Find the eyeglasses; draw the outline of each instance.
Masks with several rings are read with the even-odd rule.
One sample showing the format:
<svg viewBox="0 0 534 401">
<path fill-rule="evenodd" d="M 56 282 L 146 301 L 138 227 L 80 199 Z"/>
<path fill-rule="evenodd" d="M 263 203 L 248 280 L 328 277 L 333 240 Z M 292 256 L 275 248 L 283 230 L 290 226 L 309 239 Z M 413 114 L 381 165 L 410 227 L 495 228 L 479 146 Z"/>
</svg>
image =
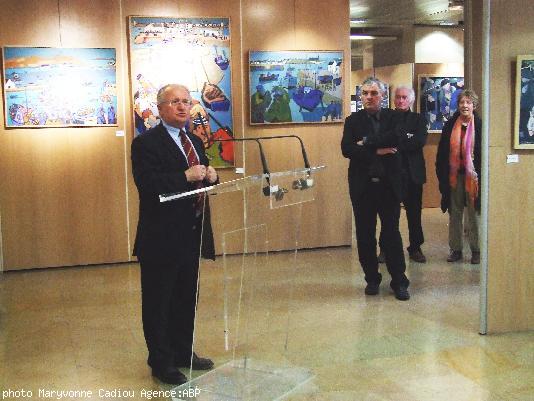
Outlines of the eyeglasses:
<svg viewBox="0 0 534 401">
<path fill-rule="evenodd" d="M 190 99 L 181 99 L 177 98 L 163 103 L 167 103 L 171 106 L 175 107 L 179 104 L 181 104 L 186 107 L 191 105 L 192 104 L 192 100 Z"/>
</svg>

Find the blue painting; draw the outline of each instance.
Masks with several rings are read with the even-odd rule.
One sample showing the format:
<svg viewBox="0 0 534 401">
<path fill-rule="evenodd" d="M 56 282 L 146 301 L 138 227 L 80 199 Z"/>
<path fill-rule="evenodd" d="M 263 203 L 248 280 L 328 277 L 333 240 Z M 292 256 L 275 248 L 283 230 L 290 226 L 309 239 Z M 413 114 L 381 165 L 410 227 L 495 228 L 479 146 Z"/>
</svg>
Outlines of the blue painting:
<svg viewBox="0 0 534 401">
<path fill-rule="evenodd" d="M 426 119 L 428 132 L 441 132 L 444 125 L 453 115 L 456 111 L 457 107 L 458 97 L 464 87 L 464 77 L 448 77 L 421 75 L 419 77 L 419 111 Z"/>
<path fill-rule="evenodd" d="M 230 167 L 234 165 L 233 142 L 218 141 L 233 138 L 232 126 L 230 28 L 228 18 L 181 18 L 132 16 L 130 20 L 130 65 L 135 131 L 135 136 L 160 123 L 156 97 L 159 88 L 170 83 L 183 84 L 189 88 L 193 101 L 189 125 L 189 129 L 203 141 L 210 164 L 216 167 Z"/>
<path fill-rule="evenodd" d="M 517 57 L 516 78 L 517 82 L 516 87 L 515 127 L 514 144 L 516 149 L 534 149 L 534 55 L 522 55 Z"/>
<path fill-rule="evenodd" d="M 5 121 L 6 127 L 16 128 L 117 125 L 116 60 L 115 48 L 54 48 L 32 47 L 4 47 L 3 56 L 4 77 Z"/>
<path fill-rule="evenodd" d="M 343 122 L 343 86 L 342 73 L 343 51 L 250 51 L 249 58 L 250 124 L 310 123 L 320 123 Z"/>
</svg>

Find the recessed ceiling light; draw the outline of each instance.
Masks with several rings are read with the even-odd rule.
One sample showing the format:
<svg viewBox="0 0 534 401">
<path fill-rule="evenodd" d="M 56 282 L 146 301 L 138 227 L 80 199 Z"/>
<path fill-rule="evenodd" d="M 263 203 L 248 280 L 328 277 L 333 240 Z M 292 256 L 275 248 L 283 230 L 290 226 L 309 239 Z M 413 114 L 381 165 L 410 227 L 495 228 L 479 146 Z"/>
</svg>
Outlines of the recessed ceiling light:
<svg viewBox="0 0 534 401">
<path fill-rule="evenodd" d="M 364 18 L 358 18 L 354 19 L 351 19 L 350 22 L 354 24 L 362 24 L 368 22 L 368 20 Z"/>
<path fill-rule="evenodd" d="M 441 21 L 440 20 L 439 25 L 444 26 L 453 26 L 457 25 L 456 22 L 450 21 Z"/>
<path fill-rule="evenodd" d="M 376 39 L 376 36 L 368 35 L 350 35 L 350 39 L 353 40 L 372 40 Z"/>
</svg>

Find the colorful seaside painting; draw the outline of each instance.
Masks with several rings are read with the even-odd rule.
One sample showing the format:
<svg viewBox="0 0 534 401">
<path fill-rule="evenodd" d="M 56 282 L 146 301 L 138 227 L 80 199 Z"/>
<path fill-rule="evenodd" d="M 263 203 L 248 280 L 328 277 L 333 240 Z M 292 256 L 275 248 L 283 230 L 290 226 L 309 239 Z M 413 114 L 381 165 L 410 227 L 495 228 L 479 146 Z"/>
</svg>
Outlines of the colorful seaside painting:
<svg viewBox="0 0 534 401">
<path fill-rule="evenodd" d="M 218 167 L 229 167 L 234 166 L 233 142 L 219 141 L 233 138 L 232 124 L 230 30 L 228 18 L 179 18 L 131 16 L 129 26 L 130 66 L 135 128 L 135 135 L 139 135 L 159 123 L 156 95 L 160 87 L 170 83 L 179 83 L 185 85 L 190 89 L 193 100 L 191 111 L 190 130 L 202 139 L 211 165 Z"/>
<path fill-rule="evenodd" d="M 464 87 L 464 77 L 449 77 L 425 75 L 419 75 L 419 98 L 418 111 L 426 118 L 428 132 L 435 133 L 441 133 L 443 126 L 453 115 L 457 108 L 458 97 Z"/>
<path fill-rule="evenodd" d="M 250 124 L 310 123 L 327 123 L 343 121 L 343 51 L 250 51 L 249 56 L 250 119 Z"/>
<path fill-rule="evenodd" d="M 7 128 L 21 128 L 117 125 L 116 62 L 116 51 L 112 48 L 55 48 L 33 47 L 4 47 L 3 52 L 4 93 L 5 105 L 5 123 Z"/>
</svg>

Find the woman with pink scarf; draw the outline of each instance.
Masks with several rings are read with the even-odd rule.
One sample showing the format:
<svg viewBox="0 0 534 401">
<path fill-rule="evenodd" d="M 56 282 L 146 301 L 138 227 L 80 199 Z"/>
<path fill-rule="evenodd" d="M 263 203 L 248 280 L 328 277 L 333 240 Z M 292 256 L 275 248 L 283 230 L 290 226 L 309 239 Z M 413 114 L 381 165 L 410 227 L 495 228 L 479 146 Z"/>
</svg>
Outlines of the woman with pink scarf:
<svg viewBox="0 0 534 401">
<path fill-rule="evenodd" d="M 480 252 L 478 236 L 478 223 L 480 208 L 480 193 L 479 182 L 481 162 L 481 120 L 474 112 L 478 104 L 478 97 L 473 90 L 465 90 L 458 97 L 457 111 L 449 121 L 444 125 L 438 148 L 436 160 L 436 172 L 442 197 L 441 202 L 441 208 L 443 212 L 449 211 L 449 241 L 450 253 L 447 259 L 448 263 L 463 260 L 463 223 L 464 209 L 467 214 L 467 229 L 469 244 L 471 251 L 471 264 L 480 264 Z"/>
</svg>

